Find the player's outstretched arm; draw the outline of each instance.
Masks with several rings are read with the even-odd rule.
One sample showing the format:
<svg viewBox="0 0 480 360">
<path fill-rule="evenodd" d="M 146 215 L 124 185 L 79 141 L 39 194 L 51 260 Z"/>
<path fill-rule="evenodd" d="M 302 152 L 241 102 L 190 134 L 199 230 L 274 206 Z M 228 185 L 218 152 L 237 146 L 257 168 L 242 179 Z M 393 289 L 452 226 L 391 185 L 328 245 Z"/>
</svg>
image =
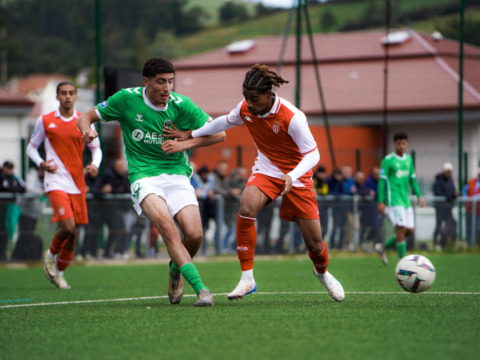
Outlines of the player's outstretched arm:
<svg viewBox="0 0 480 360">
<path fill-rule="evenodd" d="M 215 144 L 221 142 L 225 141 L 226 135 L 224 131 L 211 135 L 194 138 L 189 138 L 185 140 L 181 141 L 173 140 L 168 140 L 162 143 L 162 149 L 165 153 L 169 154 L 184 151 L 189 149 L 207 146 Z"/>
<path fill-rule="evenodd" d="M 92 124 L 100 120 L 95 110 L 96 109 L 92 109 L 80 116 L 77 120 L 77 126 L 82 134 L 82 138 L 86 144 L 91 142 L 98 137 L 98 133 L 91 127 Z"/>
</svg>

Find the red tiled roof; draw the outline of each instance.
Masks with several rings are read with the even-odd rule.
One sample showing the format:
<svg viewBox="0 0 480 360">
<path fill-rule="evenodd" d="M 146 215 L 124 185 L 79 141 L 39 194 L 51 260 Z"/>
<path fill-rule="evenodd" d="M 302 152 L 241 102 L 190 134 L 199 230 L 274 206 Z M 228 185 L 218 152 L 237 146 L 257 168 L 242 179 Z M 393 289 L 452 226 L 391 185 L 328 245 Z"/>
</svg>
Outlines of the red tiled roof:
<svg viewBox="0 0 480 360">
<path fill-rule="evenodd" d="M 5 89 L 0 89 L 0 106 L 32 106 L 33 102 L 21 94 L 15 93 L 13 93 Z"/>
<path fill-rule="evenodd" d="M 58 74 L 36 74 L 16 80 L 16 91 L 22 94 L 27 95 L 33 91 L 43 90 L 49 82 L 49 81 L 54 80 L 59 82 L 62 81 L 67 81 L 70 79 L 64 75 Z"/>
<path fill-rule="evenodd" d="M 380 30 L 336 34 L 314 35 L 314 41 L 327 111 L 339 114 L 381 112 L 383 108 L 384 72 L 384 48 L 380 41 L 385 33 Z M 435 41 L 428 35 L 412 32 L 411 38 L 404 43 L 390 46 L 388 101 L 389 111 L 419 111 L 453 109 L 457 108 L 458 74 L 458 42 L 446 39 Z M 275 36 L 256 39 L 256 46 L 242 54 L 230 55 L 224 48 L 174 61 L 177 69 L 175 90 L 190 97 L 207 112 L 214 116 L 227 113 L 242 99 L 241 86 L 246 71 L 255 63 L 267 63 L 274 69 L 279 59 L 283 37 Z M 308 37 L 304 36 L 302 42 L 301 109 L 308 114 L 321 114 L 321 109 Z M 465 81 L 464 103 L 466 108 L 480 108 L 480 49 L 466 44 L 464 77 Z M 281 75 L 291 83 L 282 86 L 278 91 L 281 96 L 293 102 L 295 85 L 295 39 L 291 36 L 287 42 Z"/>
</svg>

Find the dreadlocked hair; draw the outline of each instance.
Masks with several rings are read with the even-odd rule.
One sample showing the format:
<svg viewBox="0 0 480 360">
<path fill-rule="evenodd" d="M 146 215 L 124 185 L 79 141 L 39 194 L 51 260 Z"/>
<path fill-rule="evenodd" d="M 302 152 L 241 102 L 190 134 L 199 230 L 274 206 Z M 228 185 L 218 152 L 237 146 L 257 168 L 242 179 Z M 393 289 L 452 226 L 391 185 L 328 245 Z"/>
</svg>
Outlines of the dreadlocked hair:
<svg viewBox="0 0 480 360">
<path fill-rule="evenodd" d="M 270 70 L 268 66 L 263 64 L 255 64 L 247 73 L 244 80 L 243 84 L 243 88 L 249 90 L 256 90 L 260 92 L 264 93 L 272 89 L 272 85 L 278 87 L 283 84 L 290 81 L 285 80 L 279 75 L 275 72 Z"/>
</svg>

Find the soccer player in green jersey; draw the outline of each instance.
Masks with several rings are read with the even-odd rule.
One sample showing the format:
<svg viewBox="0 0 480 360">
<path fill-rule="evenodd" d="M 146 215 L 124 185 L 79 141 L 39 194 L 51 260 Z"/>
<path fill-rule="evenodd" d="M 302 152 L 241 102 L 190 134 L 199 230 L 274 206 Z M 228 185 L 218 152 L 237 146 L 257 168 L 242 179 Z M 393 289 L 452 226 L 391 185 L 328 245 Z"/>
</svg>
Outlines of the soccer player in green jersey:
<svg viewBox="0 0 480 360">
<path fill-rule="evenodd" d="M 382 161 L 381 166 L 380 177 L 378 185 L 378 212 L 381 214 L 387 214 L 395 228 L 395 235 L 387 239 L 383 244 L 379 243 L 375 245 L 375 250 L 379 253 L 384 264 L 389 263 L 385 251 L 386 248 L 396 246 L 397 253 L 399 258 L 404 258 L 406 251 L 406 238 L 414 233 L 414 216 L 409 194 L 409 187 L 411 186 L 413 191 L 418 198 L 419 207 L 424 207 L 425 205 L 416 177 L 412 157 L 406 153 L 408 142 L 408 136 L 404 133 L 398 133 L 394 135 L 394 152 L 386 156 Z"/>
<path fill-rule="evenodd" d="M 121 126 L 129 172 L 133 205 L 139 216 L 144 214 L 158 230 L 164 241 L 171 259 L 169 267 L 170 274 L 168 295 L 172 304 L 179 304 L 183 295 L 183 286 L 182 275 L 193 288 L 198 296 L 196 306 L 213 306 L 213 295 L 203 283 L 192 259 L 199 249 L 203 238 L 201 219 L 194 190 L 190 183 L 192 171 L 189 161 L 189 149 L 214 144 L 225 140 L 225 132 L 180 142 L 166 139 L 163 134 L 164 127 L 174 125 L 177 129 L 190 130 L 199 128 L 212 119 L 187 97 L 173 92 L 175 69 L 171 62 L 162 58 L 151 58 L 143 66 L 143 87 L 129 88 L 121 90 L 77 119 L 77 124 L 87 144 L 98 136 L 97 132 L 92 130 L 90 125 L 100 120 L 109 121 L 117 120 Z M 183 240 L 177 227 L 177 223 L 183 233 Z"/>
</svg>

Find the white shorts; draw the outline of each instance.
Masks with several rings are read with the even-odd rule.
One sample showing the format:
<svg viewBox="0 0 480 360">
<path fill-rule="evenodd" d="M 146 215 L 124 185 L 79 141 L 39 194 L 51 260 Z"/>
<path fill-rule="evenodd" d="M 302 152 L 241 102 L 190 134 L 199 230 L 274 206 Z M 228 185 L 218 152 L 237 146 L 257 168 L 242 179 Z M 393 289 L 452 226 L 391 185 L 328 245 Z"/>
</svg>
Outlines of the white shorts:
<svg viewBox="0 0 480 360">
<path fill-rule="evenodd" d="M 143 178 L 136 181 L 131 185 L 131 194 L 133 206 L 138 215 L 142 215 L 143 212 L 140 205 L 144 198 L 150 194 L 155 194 L 166 201 L 170 215 L 174 217 L 180 210 L 189 205 L 194 205 L 198 207 L 198 203 L 194 189 L 190 182 L 190 179 L 185 176 L 179 175 L 163 174 L 159 176 Z"/>
<path fill-rule="evenodd" d="M 391 207 L 387 207 L 386 212 L 390 220 L 394 226 L 399 226 L 411 229 L 415 228 L 414 227 L 414 217 L 413 208 L 411 207 L 406 208 L 401 206 L 395 206 Z"/>
</svg>

